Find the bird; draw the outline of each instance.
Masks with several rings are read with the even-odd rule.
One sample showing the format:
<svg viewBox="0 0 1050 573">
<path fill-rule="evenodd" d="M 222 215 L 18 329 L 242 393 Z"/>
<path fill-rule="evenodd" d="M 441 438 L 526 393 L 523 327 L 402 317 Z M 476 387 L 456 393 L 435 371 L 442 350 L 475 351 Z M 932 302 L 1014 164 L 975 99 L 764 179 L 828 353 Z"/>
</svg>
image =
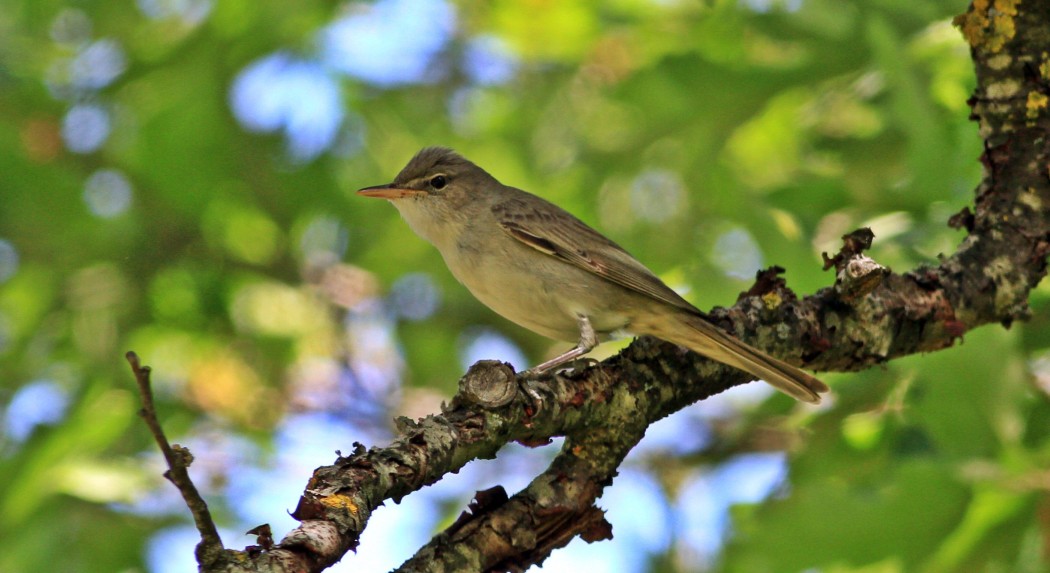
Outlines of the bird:
<svg viewBox="0 0 1050 573">
<path fill-rule="evenodd" d="M 828 387 L 815 377 L 749 345 L 713 324 L 707 315 L 676 293 L 623 248 L 556 204 L 520 189 L 503 184 L 479 166 L 447 147 L 427 147 L 418 152 L 389 184 L 366 187 L 356 192 L 363 197 L 388 199 L 415 233 L 438 249 L 451 273 L 481 302 L 503 317 L 529 330 L 557 341 L 576 342 L 576 347 L 527 371 L 532 376 L 554 370 L 580 358 L 602 341 L 624 332 L 657 337 L 748 373 L 800 401 L 817 404 Z"/>
</svg>

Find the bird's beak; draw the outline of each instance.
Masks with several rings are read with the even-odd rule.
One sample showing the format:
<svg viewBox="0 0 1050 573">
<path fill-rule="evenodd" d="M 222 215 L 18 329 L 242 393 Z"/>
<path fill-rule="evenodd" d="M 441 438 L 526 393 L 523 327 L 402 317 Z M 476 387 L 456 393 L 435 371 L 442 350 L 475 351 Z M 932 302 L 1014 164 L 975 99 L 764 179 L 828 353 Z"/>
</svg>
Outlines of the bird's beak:
<svg viewBox="0 0 1050 573">
<path fill-rule="evenodd" d="M 426 195 L 425 191 L 414 189 L 398 188 L 392 183 L 390 184 L 368 187 L 358 190 L 357 194 L 368 197 L 382 198 L 387 199 L 395 199 L 414 196 Z"/>
</svg>

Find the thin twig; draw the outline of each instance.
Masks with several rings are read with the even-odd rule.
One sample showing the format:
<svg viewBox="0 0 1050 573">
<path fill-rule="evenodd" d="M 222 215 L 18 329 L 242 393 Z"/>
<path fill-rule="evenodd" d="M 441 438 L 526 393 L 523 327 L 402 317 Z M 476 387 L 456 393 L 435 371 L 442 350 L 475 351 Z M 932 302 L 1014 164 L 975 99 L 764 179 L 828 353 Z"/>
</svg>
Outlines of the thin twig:
<svg viewBox="0 0 1050 573">
<path fill-rule="evenodd" d="M 201 565 L 212 563 L 222 555 L 223 545 L 206 503 L 189 476 L 188 469 L 194 459 L 188 448 L 170 444 L 158 420 L 154 403 L 150 378 L 151 368 L 141 364 L 136 352 L 128 351 L 126 356 L 137 382 L 142 402 L 142 408 L 139 413 L 146 423 L 165 458 L 169 469 L 162 475 L 177 487 L 192 514 L 201 539 L 196 550 L 198 561 Z"/>
</svg>

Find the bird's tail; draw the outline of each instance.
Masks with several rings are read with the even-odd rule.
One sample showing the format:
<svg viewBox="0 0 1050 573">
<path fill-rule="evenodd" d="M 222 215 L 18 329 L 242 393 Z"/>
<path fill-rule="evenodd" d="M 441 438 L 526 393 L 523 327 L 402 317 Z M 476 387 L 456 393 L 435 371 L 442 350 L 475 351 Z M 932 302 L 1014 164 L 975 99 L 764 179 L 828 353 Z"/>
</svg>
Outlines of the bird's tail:
<svg viewBox="0 0 1050 573">
<path fill-rule="evenodd" d="M 683 346 L 710 358 L 747 372 L 765 381 L 777 389 L 799 400 L 813 404 L 821 402 L 819 394 L 830 390 L 825 383 L 798 368 L 772 357 L 726 333 L 700 316 L 675 312 L 672 319 L 663 321 L 648 333 Z"/>
</svg>

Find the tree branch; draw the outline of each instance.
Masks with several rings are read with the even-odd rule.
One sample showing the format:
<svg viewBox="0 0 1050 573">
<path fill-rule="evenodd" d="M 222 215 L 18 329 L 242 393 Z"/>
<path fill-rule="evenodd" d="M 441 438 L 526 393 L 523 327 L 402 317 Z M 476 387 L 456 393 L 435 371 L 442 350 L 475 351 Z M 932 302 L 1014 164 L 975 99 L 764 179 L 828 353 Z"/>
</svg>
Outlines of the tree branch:
<svg viewBox="0 0 1050 573">
<path fill-rule="evenodd" d="M 219 535 L 206 503 L 197 490 L 188 473 L 193 457 L 189 450 L 177 444 L 170 444 L 159 422 L 154 403 L 151 382 L 151 370 L 149 366 L 142 365 L 136 353 L 127 351 L 126 358 L 130 365 L 138 386 L 142 404 L 140 415 L 145 421 L 165 459 L 169 469 L 164 473 L 164 477 L 173 483 L 179 491 L 192 514 L 201 539 L 196 548 L 196 558 L 203 568 L 215 563 L 221 558 L 224 549 Z"/>
<path fill-rule="evenodd" d="M 464 513 L 453 525 L 437 536 L 396 571 L 405 573 L 429 571 L 523 571 L 535 564 L 541 564 L 552 551 L 566 545 L 578 535 L 589 542 L 612 539 L 612 526 L 604 518 L 604 512 L 593 505 L 605 487 L 611 483 L 622 460 L 644 435 L 647 424 L 640 424 L 637 419 L 627 421 L 628 431 L 610 430 L 609 426 L 567 440 L 565 446 L 546 471 L 532 481 L 529 486 L 508 500 L 505 493 L 479 492 L 478 505 L 470 514 Z"/>
</svg>

